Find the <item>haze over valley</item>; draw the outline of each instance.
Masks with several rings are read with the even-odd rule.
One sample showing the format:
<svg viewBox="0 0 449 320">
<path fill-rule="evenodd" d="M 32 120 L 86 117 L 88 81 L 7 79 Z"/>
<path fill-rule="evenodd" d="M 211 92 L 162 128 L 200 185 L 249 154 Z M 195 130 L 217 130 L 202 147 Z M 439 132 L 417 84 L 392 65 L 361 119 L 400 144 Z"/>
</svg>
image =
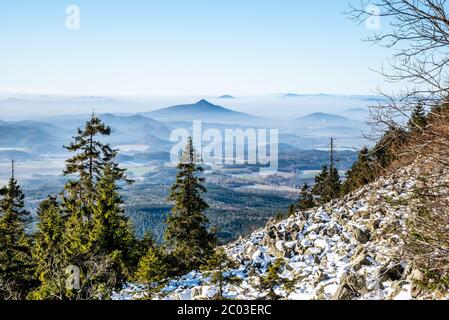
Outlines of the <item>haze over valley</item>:
<svg viewBox="0 0 449 320">
<path fill-rule="evenodd" d="M 311 183 L 321 167 L 329 161 L 329 138 L 335 138 L 339 169 L 343 175 L 356 158 L 356 151 L 369 142 L 363 138 L 363 131 L 368 129 L 364 121 L 368 114 L 368 106 L 376 102 L 376 98 L 372 96 L 303 95 L 290 93 L 250 97 L 238 97 L 229 95 L 201 98 L 195 97 L 143 98 L 113 98 L 93 96 L 73 97 L 51 96 L 25 96 L 3 97 L 0 101 L 2 116 L 0 123 L 0 184 L 6 183 L 10 174 L 10 159 L 17 160 L 17 175 L 27 192 L 27 206 L 34 212 L 38 203 L 52 191 L 57 192 L 67 179 L 61 175 L 68 154 L 63 147 L 94 112 L 112 128 L 112 134 L 106 140 L 119 150 L 118 160 L 136 182 L 132 187 L 125 187 L 122 191 L 126 198 L 127 212 L 134 220 L 140 236 L 148 229 L 153 229 L 159 238 L 162 234 L 164 221 L 170 209 L 166 202 L 168 191 L 175 178 L 176 170 L 170 159 L 170 152 L 177 141 L 170 141 L 171 132 L 178 129 L 185 129 L 192 133 L 193 121 L 201 121 L 202 130 L 215 129 L 223 133 L 227 130 L 278 129 L 279 168 L 275 174 L 260 177 L 257 165 L 228 164 L 224 165 L 205 164 L 208 189 L 207 198 L 212 205 L 208 213 L 213 224 L 220 225 L 220 238 L 224 241 L 232 240 L 264 224 L 272 217 L 284 212 L 291 203 L 297 200 L 300 188 L 304 182 Z M 246 157 L 250 149 L 244 146 Z"/>
</svg>

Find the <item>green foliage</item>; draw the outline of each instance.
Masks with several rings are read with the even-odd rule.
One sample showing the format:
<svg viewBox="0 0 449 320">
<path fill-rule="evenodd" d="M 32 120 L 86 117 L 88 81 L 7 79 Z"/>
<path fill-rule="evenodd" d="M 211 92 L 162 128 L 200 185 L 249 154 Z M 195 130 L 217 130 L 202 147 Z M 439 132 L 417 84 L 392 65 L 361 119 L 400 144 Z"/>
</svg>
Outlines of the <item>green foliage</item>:
<svg viewBox="0 0 449 320">
<path fill-rule="evenodd" d="M 400 156 L 400 151 L 406 142 L 408 138 L 408 133 L 402 129 L 398 128 L 392 128 L 385 133 L 379 141 L 373 148 L 371 153 L 374 159 L 375 167 L 375 172 L 377 176 L 384 174 L 388 168 L 392 165 L 394 161 L 398 160 Z"/>
<path fill-rule="evenodd" d="M 127 262 L 135 258 L 133 255 L 137 244 L 134 234 L 133 228 L 128 218 L 124 215 L 124 211 L 122 206 L 123 202 L 121 197 L 118 193 L 113 167 L 107 165 L 97 183 L 95 197 L 92 206 L 92 216 L 91 227 L 89 231 L 89 242 L 87 248 L 90 253 L 99 254 L 104 254 L 110 257 L 114 263 L 117 276 L 117 285 L 121 285 L 124 281 L 129 273 L 127 266 Z"/>
<path fill-rule="evenodd" d="M 293 216 L 295 214 L 297 206 L 294 204 L 290 204 L 289 208 L 288 209 L 288 216 Z"/>
<path fill-rule="evenodd" d="M 261 289 L 267 292 L 267 299 L 272 300 L 279 300 L 281 297 L 277 294 L 276 294 L 275 290 L 284 286 L 286 289 L 291 288 L 292 285 L 290 281 L 281 277 L 280 274 L 282 270 L 285 265 L 285 261 L 282 259 L 278 259 L 270 265 L 265 276 L 261 280 Z"/>
<path fill-rule="evenodd" d="M 119 168 L 115 160 L 117 152 L 101 142 L 98 136 L 110 135 L 111 130 L 101 120 L 93 115 L 83 130 L 78 129 L 78 134 L 66 149 L 77 154 L 67 161 L 64 173 L 71 178 L 61 196 L 62 200 L 60 204 L 53 197 L 40 204 L 38 228 L 33 256 L 38 265 L 37 274 L 41 285 L 29 296 L 33 299 L 107 299 L 114 289 L 119 289 L 127 278 L 136 269 L 139 256 L 137 241 L 134 236 L 134 231 L 123 210 L 123 202 L 118 192 L 120 181 L 131 183 L 124 169 Z M 80 271 L 76 281 L 76 286 L 67 286 L 68 269 Z"/>
<path fill-rule="evenodd" d="M 134 275 L 134 279 L 139 282 L 146 284 L 147 288 L 147 298 L 151 299 L 154 293 L 160 291 L 160 289 L 164 287 L 167 281 L 169 267 L 167 264 L 166 258 L 164 254 L 160 248 L 156 246 L 151 239 L 151 243 L 144 256 L 140 259 L 136 273 Z"/>
<path fill-rule="evenodd" d="M 338 198 L 341 194 L 341 183 L 339 174 L 337 169 L 333 166 L 327 166 L 323 166 L 320 174 L 316 176 L 314 185 L 312 191 L 313 194 L 319 197 L 320 204 L 324 204 L 334 199 Z"/>
<path fill-rule="evenodd" d="M 77 134 L 73 139 L 74 140 L 69 146 L 65 147 L 69 152 L 75 153 L 74 156 L 66 161 L 66 167 L 64 174 L 73 178 L 65 185 L 65 191 L 62 195 L 62 205 L 65 212 L 68 217 L 65 227 L 65 243 L 64 243 L 66 258 L 74 264 L 82 261 L 89 252 L 89 237 L 93 212 L 96 184 L 102 175 L 105 166 L 111 163 L 116 153 L 107 145 L 100 142 L 97 136 L 106 136 L 111 133 L 111 129 L 104 124 L 98 117 L 92 115 L 90 121 L 86 122 L 84 129 L 78 129 Z"/>
<path fill-rule="evenodd" d="M 75 192 L 78 191 L 78 196 L 85 198 L 87 202 L 91 194 L 94 190 L 94 183 L 101 175 L 102 170 L 105 164 L 109 162 L 115 157 L 115 153 L 109 146 L 102 143 L 95 137 L 98 135 L 109 136 L 111 132 L 111 128 L 107 126 L 97 117 L 93 114 L 91 119 L 86 123 L 84 129 L 78 129 L 77 134 L 73 139 L 69 146 L 64 146 L 70 153 L 76 153 L 76 155 L 66 161 L 66 168 L 63 173 L 66 175 L 78 175 L 78 180 L 74 181 L 68 185 L 68 190 Z"/>
<path fill-rule="evenodd" d="M 300 198 L 298 202 L 297 209 L 301 211 L 305 211 L 312 208 L 316 206 L 315 202 L 314 197 L 312 193 L 308 184 L 307 183 L 302 186 L 300 194 Z"/>
<path fill-rule="evenodd" d="M 0 300 L 22 299 L 25 298 L 28 292 L 33 286 L 33 277 L 34 267 L 31 256 L 31 239 L 26 233 L 26 229 L 29 224 L 29 212 L 24 209 L 24 195 L 17 181 L 12 176 L 6 188 L 2 189 L 0 203 Z"/>
<path fill-rule="evenodd" d="M 205 214 L 205 210 L 209 207 L 202 197 L 202 194 L 206 192 L 204 185 L 204 178 L 197 174 L 203 172 L 203 168 L 196 164 L 196 157 L 191 137 L 189 139 L 187 145 L 182 155 L 180 163 L 178 165 L 178 172 L 175 183 L 172 187 L 168 200 L 174 204 L 171 213 L 166 222 L 165 238 L 169 249 L 173 257 L 178 261 L 176 271 L 181 273 L 196 269 L 203 265 L 212 253 L 217 241 L 214 233 L 207 231 L 208 219 Z"/>
<path fill-rule="evenodd" d="M 217 300 L 224 300 L 223 291 L 223 287 L 228 283 L 236 283 L 241 280 L 232 275 L 232 271 L 238 267 L 237 263 L 229 258 L 223 248 L 219 246 L 213 254 L 202 268 L 204 270 L 211 276 L 211 283 L 218 287 L 218 293 L 216 297 Z"/>
<path fill-rule="evenodd" d="M 346 179 L 342 186 L 342 193 L 347 194 L 367 184 L 372 182 L 376 179 L 375 170 L 372 156 L 370 150 L 364 146 L 359 152 L 357 161 L 353 165 L 351 169 L 347 172 Z"/>
<path fill-rule="evenodd" d="M 408 125 L 412 132 L 413 131 L 422 131 L 427 125 L 427 119 L 426 112 L 422 104 L 420 102 L 414 109 L 411 115 Z"/>
<path fill-rule="evenodd" d="M 401 159 L 401 151 L 409 137 L 409 133 L 401 129 L 396 128 L 387 131 L 372 149 L 362 148 L 359 152 L 357 161 L 353 165 L 351 169 L 347 172 L 346 179 L 342 186 L 341 194 L 345 195 L 366 185 L 373 182 L 378 178 L 385 174 L 393 166 L 395 162 Z M 421 120 L 416 119 L 416 123 L 422 123 Z M 419 109 L 415 112 L 421 113 Z"/>
<path fill-rule="evenodd" d="M 37 300 L 60 300 L 64 298 L 65 294 L 65 267 L 62 254 L 62 247 L 64 236 L 64 220 L 60 206 L 55 197 L 50 197 L 39 204 L 37 231 L 34 236 L 35 240 L 32 253 L 36 266 L 36 276 L 40 282 L 40 286 L 33 292 L 29 296 L 30 299 Z"/>
</svg>

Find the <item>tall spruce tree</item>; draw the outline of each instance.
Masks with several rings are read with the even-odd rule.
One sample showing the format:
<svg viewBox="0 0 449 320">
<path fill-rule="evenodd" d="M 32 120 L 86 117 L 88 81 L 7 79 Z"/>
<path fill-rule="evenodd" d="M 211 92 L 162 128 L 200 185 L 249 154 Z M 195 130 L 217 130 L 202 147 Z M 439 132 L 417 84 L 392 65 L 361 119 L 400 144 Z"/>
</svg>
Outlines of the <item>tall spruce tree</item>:
<svg viewBox="0 0 449 320">
<path fill-rule="evenodd" d="M 322 168 L 321 172 L 316 176 L 315 177 L 315 181 L 312 190 L 313 195 L 319 197 L 323 194 L 326 182 L 327 182 L 329 175 L 329 168 L 327 165 L 323 165 Z"/>
<path fill-rule="evenodd" d="M 37 212 L 38 221 L 37 226 L 37 231 L 34 236 L 35 240 L 32 253 L 36 266 L 36 275 L 40 282 L 39 287 L 29 295 L 29 298 L 35 300 L 63 300 L 66 295 L 66 288 L 65 284 L 66 278 L 65 270 L 67 266 L 64 264 L 63 253 L 64 225 L 64 220 L 60 205 L 57 201 L 56 197 L 52 196 L 40 203 Z"/>
<path fill-rule="evenodd" d="M 126 176 L 126 171 L 120 168 L 116 162 L 117 151 L 101 141 L 104 136 L 109 136 L 112 130 L 93 114 L 83 129 L 78 129 L 78 133 L 73 142 L 65 148 L 76 155 L 66 161 L 65 175 L 69 175 L 71 180 L 65 185 L 65 191 L 62 196 L 62 205 L 67 216 L 65 225 L 64 244 L 64 256 L 66 264 L 75 266 L 80 269 L 81 283 L 80 289 L 71 291 L 68 298 L 77 299 L 88 299 L 95 295 L 105 297 L 123 283 L 125 277 L 128 273 L 127 263 L 132 251 L 133 233 L 128 221 L 123 212 L 121 198 L 118 194 L 118 183 L 122 181 L 132 183 Z"/>
<path fill-rule="evenodd" d="M 64 171 L 64 175 L 78 175 L 77 180 L 72 181 L 67 185 L 68 191 L 72 191 L 73 195 L 77 195 L 87 202 L 91 200 L 91 196 L 94 191 L 95 184 L 101 175 L 104 166 L 112 160 L 116 154 L 112 148 L 107 144 L 102 143 L 98 136 L 109 136 L 111 133 L 111 128 L 104 124 L 98 117 L 93 114 L 91 118 L 85 125 L 83 129 L 78 128 L 77 133 L 70 145 L 64 147 L 69 151 L 76 155 L 66 161 L 66 167 Z"/>
<path fill-rule="evenodd" d="M 122 285 L 126 278 L 133 271 L 128 268 L 138 259 L 134 255 L 136 249 L 137 243 L 131 223 L 125 215 L 122 198 L 118 192 L 119 189 L 116 182 L 116 176 L 114 169 L 111 165 L 107 165 L 104 169 L 96 187 L 95 200 L 92 206 L 92 221 L 89 236 L 89 241 L 88 248 L 89 252 L 96 254 L 104 254 L 110 257 L 114 263 L 115 273 L 117 277 L 116 281 L 118 286 Z"/>
<path fill-rule="evenodd" d="M 360 150 L 358 154 L 358 158 L 346 175 L 346 179 L 342 185 L 342 194 L 347 194 L 365 185 L 374 181 L 376 177 L 374 167 L 373 159 L 370 151 L 366 146 Z"/>
<path fill-rule="evenodd" d="M 202 199 L 202 194 L 206 192 L 204 185 L 204 177 L 199 175 L 203 172 L 203 168 L 197 164 L 197 156 L 194 149 L 192 139 L 189 137 L 185 150 L 182 154 L 175 183 L 172 187 L 168 200 L 173 203 L 173 207 L 169 216 L 166 222 L 165 238 L 172 255 L 178 263 L 178 272 L 183 272 L 199 268 L 203 264 L 204 264 L 212 253 L 217 241 L 215 234 L 208 231 L 207 226 L 209 221 L 205 214 L 208 204 Z"/>
<path fill-rule="evenodd" d="M 323 191 L 320 196 L 320 202 L 323 204 L 335 199 L 337 199 L 341 194 L 341 182 L 338 170 L 335 166 L 331 166 L 328 173 L 327 178 L 324 185 Z"/>
<path fill-rule="evenodd" d="M 315 201 L 312 193 L 308 184 L 306 182 L 302 187 L 301 189 L 300 198 L 298 202 L 297 209 L 301 211 L 304 211 L 314 207 L 315 205 Z"/>
<path fill-rule="evenodd" d="M 7 187 L 2 189 L 0 203 L 0 300 L 24 299 L 34 284 L 33 277 L 34 268 L 31 256 L 31 238 L 26 232 L 30 222 L 30 213 L 24 209 L 24 195 L 17 181 L 14 176 L 14 162 L 12 162 L 12 174 Z"/>
<path fill-rule="evenodd" d="M 411 131 L 421 131 L 426 127 L 427 123 L 427 119 L 426 112 L 422 104 L 420 102 L 414 109 L 411 115 L 408 125 Z"/>
<path fill-rule="evenodd" d="M 400 151 L 409 140 L 409 135 L 407 131 L 400 128 L 391 128 L 385 132 L 381 138 L 378 142 L 372 149 L 371 153 L 374 159 L 375 168 L 374 169 L 376 175 L 380 176 L 385 173 L 388 169 L 394 162 L 401 157 L 397 155 L 401 152 Z"/>
<path fill-rule="evenodd" d="M 91 118 L 85 125 L 83 129 L 78 129 L 76 135 L 70 145 L 65 147 L 70 152 L 76 154 L 66 161 L 65 175 L 70 177 L 70 181 L 65 185 L 65 192 L 62 196 L 63 200 L 63 207 L 68 217 L 66 225 L 65 244 L 67 259 L 76 264 L 84 255 L 88 254 L 89 248 L 89 238 L 91 227 L 92 213 L 93 205 L 95 198 L 95 187 L 97 182 L 101 176 L 105 166 L 114 157 L 114 152 L 109 145 L 104 144 L 100 141 L 99 136 L 109 136 L 112 130 L 107 126 L 97 117 L 93 114 Z"/>
</svg>

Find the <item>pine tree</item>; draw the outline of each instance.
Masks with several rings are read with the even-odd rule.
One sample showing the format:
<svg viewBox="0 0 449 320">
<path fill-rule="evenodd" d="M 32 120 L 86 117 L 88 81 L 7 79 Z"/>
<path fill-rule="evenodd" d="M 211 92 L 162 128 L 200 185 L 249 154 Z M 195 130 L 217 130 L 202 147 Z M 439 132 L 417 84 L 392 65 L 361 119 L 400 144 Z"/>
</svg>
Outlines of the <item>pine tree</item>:
<svg viewBox="0 0 449 320">
<path fill-rule="evenodd" d="M 293 216 L 296 212 L 297 206 L 294 204 L 290 204 L 288 208 L 288 216 Z"/>
<path fill-rule="evenodd" d="M 84 129 L 78 129 L 77 134 L 73 139 L 69 146 L 64 146 L 70 153 L 76 153 L 76 155 L 66 161 L 66 168 L 63 173 L 66 175 L 77 175 L 78 179 L 68 184 L 67 188 L 74 195 L 78 195 L 87 202 L 94 191 L 95 183 L 100 177 L 105 165 L 111 161 L 116 156 L 116 152 L 107 144 L 102 143 L 97 137 L 98 135 L 103 136 L 109 136 L 111 133 L 111 128 L 105 125 L 98 117 L 93 114 L 91 118 L 85 125 Z"/>
<path fill-rule="evenodd" d="M 208 220 L 204 212 L 208 207 L 207 203 L 202 199 L 202 194 L 206 192 L 204 185 L 204 178 L 198 175 L 203 172 L 203 168 L 196 163 L 197 159 L 193 146 L 192 138 L 189 138 L 185 149 L 181 157 L 181 161 L 178 165 L 178 171 L 175 184 L 171 187 L 171 192 L 168 198 L 174 205 L 166 223 L 165 239 L 167 240 L 168 247 L 174 257 L 178 262 L 178 272 L 182 272 L 199 268 L 203 264 L 204 264 L 212 253 L 216 242 L 215 234 L 208 232 L 207 228 Z"/>
<path fill-rule="evenodd" d="M 373 148 L 371 152 L 374 160 L 374 171 L 376 176 L 380 176 L 385 173 L 388 168 L 397 160 L 400 159 L 398 155 L 400 151 L 408 141 L 409 135 L 406 131 L 400 128 L 392 128 L 385 132 L 383 136 Z"/>
<path fill-rule="evenodd" d="M 365 185 L 374 181 L 376 177 L 374 167 L 373 158 L 372 160 L 371 152 L 366 146 L 360 150 L 358 154 L 358 158 L 346 175 L 346 179 L 342 186 L 342 194 L 347 194 Z"/>
<path fill-rule="evenodd" d="M 314 207 L 315 203 L 313 195 L 310 190 L 310 188 L 306 182 L 301 189 L 300 198 L 298 204 L 297 209 L 301 211 L 305 211 Z"/>
<path fill-rule="evenodd" d="M 323 165 L 320 174 L 318 174 L 315 178 L 315 182 L 312 189 L 312 194 L 319 197 L 323 194 L 326 182 L 328 180 L 329 174 L 329 169 L 327 165 Z"/>
<path fill-rule="evenodd" d="M 26 230 L 29 226 L 30 220 L 30 213 L 24 209 L 24 195 L 14 176 L 14 162 L 12 162 L 12 174 L 7 187 L 2 190 L 2 197 L 0 200 L 0 300 L 23 299 L 34 284 L 33 277 L 34 267 L 32 262 L 31 253 L 31 238 L 27 235 Z"/>
<path fill-rule="evenodd" d="M 412 113 L 408 124 L 409 128 L 413 131 L 421 131 L 426 127 L 427 123 L 427 118 L 425 110 L 422 104 L 420 102 L 414 109 Z"/>
<path fill-rule="evenodd" d="M 341 196 L 341 182 L 338 170 L 334 165 L 335 161 L 334 154 L 334 140 L 335 139 L 331 138 L 330 157 L 330 166 L 324 165 L 320 174 L 315 177 L 315 183 L 312 190 L 312 194 L 319 197 L 320 204 L 324 204 Z"/>
<path fill-rule="evenodd" d="M 70 176 L 71 180 L 65 185 L 65 191 L 62 195 L 62 206 L 66 216 L 64 239 L 64 250 L 63 255 L 67 266 L 72 265 L 80 269 L 80 275 L 81 289 L 69 292 L 69 299 L 87 299 L 97 296 L 105 297 L 122 284 L 129 270 L 127 265 L 131 256 L 134 241 L 133 232 L 128 221 L 124 216 L 121 198 L 118 194 L 118 183 L 122 181 L 131 183 L 126 174 L 126 170 L 120 168 L 116 162 L 117 150 L 113 150 L 109 145 L 101 142 L 101 137 L 110 135 L 111 129 L 93 114 L 83 129 L 78 129 L 78 133 L 73 142 L 65 148 L 76 155 L 66 161 L 66 167 L 64 174 Z"/>
<path fill-rule="evenodd" d="M 334 167 L 323 166 L 322 170 L 320 174 L 316 176 L 314 185 L 312 191 L 313 195 L 319 197 L 319 203 L 322 204 L 328 203 L 330 201 L 337 198 L 341 195 L 341 183 L 339 174 L 337 169 Z"/>
<path fill-rule="evenodd" d="M 265 276 L 261 280 L 261 289 L 268 292 L 266 297 L 270 300 L 279 300 L 281 297 L 277 294 L 275 290 L 283 286 L 287 288 L 291 287 L 291 282 L 287 279 L 282 278 L 280 275 L 281 271 L 286 262 L 281 259 L 276 259 L 269 267 Z"/>
<path fill-rule="evenodd" d="M 109 136 L 112 130 L 107 126 L 96 116 L 92 115 L 91 119 L 86 123 L 84 129 L 78 129 L 77 134 L 70 145 L 65 147 L 70 152 L 76 155 L 66 161 L 66 167 L 63 174 L 72 178 L 65 186 L 65 192 L 62 196 L 63 201 L 62 204 L 68 218 L 66 225 L 66 233 L 65 237 L 67 258 L 75 263 L 88 253 L 89 236 L 91 227 L 92 211 L 93 204 L 95 197 L 95 187 L 97 182 L 100 178 L 106 164 L 115 156 L 114 152 L 109 145 L 105 145 L 99 140 L 98 136 Z"/>
<path fill-rule="evenodd" d="M 234 276 L 232 276 L 232 270 L 238 268 L 238 264 L 234 261 L 229 258 L 223 248 L 219 246 L 213 254 L 202 268 L 207 274 L 211 276 L 211 283 L 218 287 L 218 293 L 216 297 L 217 300 L 224 300 L 224 291 L 223 289 L 226 284 L 239 282 L 240 280 Z"/>
<path fill-rule="evenodd" d="M 168 266 L 166 262 L 166 259 L 161 249 L 155 245 L 151 245 L 147 250 L 144 256 L 140 259 L 137 270 L 134 276 L 135 281 L 146 284 L 147 288 L 147 298 L 151 299 L 154 293 L 160 291 L 160 289 L 164 287 L 167 281 L 168 271 Z"/>
<path fill-rule="evenodd" d="M 92 226 L 89 233 L 89 241 L 88 248 L 89 252 L 96 254 L 104 254 L 111 258 L 115 265 L 115 270 L 117 276 L 116 282 L 118 286 L 122 285 L 124 281 L 129 273 L 128 266 L 133 258 L 134 251 L 137 243 L 134 236 L 134 231 L 129 219 L 124 213 L 122 197 L 118 193 L 118 188 L 115 179 L 114 169 L 109 165 L 107 165 L 97 183 L 95 195 L 95 200 L 92 206 Z"/>
<path fill-rule="evenodd" d="M 149 249 L 154 247 L 156 246 L 156 242 L 155 242 L 153 233 L 151 231 L 147 230 L 144 235 L 142 239 L 138 239 L 136 244 L 135 255 L 137 259 L 138 260 L 139 260 L 146 254 Z"/>
<path fill-rule="evenodd" d="M 65 296 L 65 283 L 66 277 L 65 272 L 66 266 L 64 263 L 62 254 L 63 252 L 64 220 L 61 210 L 60 205 L 57 201 L 56 197 L 50 197 L 39 204 L 37 212 L 38 220 L 37 227 L 37 231 L 34 236 L 35 242 L 32 253 L 36 266 L 36 275 L 40 282 L 39 288 L 30 294 L 29 298 L 35 300 L 63 300 Z"/>
<path fill-rule="evenodd" d="M 324 185 L 323 191 L 320 197 L 320 201 L 322 204 L 330 202 L 330 201 L 338 198 L 341 194 L 341 182 L 339 174 L 338 169 L 332 166 L 329 169 L 328 175 Z"/>
</svg>

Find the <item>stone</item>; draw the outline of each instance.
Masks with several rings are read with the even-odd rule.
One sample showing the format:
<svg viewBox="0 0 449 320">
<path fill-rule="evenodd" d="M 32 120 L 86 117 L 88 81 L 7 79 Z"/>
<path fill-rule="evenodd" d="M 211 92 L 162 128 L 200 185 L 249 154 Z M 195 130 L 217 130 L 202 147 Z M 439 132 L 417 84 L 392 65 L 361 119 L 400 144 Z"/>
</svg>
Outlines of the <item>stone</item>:
<svg viewBox="0 0 449 320">
<path fill-rule="evenodd" d="M 424 280 L 424 274 L 418 269 L 413 269 L 410 275 L 410 279 L 414 281 L 420 281 L 420 282 Z"/>
<path fill-rule="evenodd" d="M 322 251 L 322 249 L 321 248 L 311 247 L 313 248 L 308 248 L 305 252 L 306 255 L 315 256 L 320 255 Z"/>
<path fill-rule="evenodd" d="M 366 279 L 362 276 L 357 274 L 350 273 L 344 278 L 344 282 L 353 290 L 356 292 L 361 293 L 367 293 L 368 291 L 366 283 Z"/>
<path fill-rule="evenodd" d="M 332 237 L 337 234 L 339 233 L 338 227 L 335 224 L 334 226 L 326 228 L 323 233 L 323 234 L 329 236 L 327 237 Z"/>
<path fill-rule="evenodd" d="M 251 256 L 256 252 L 258 248 L 254 244 L 250 244 L 252 245 L 249 245 L 246 249 L 244 253 L 245 256 Z"/>
<path fill-rule="evenodd" d="M 327 249 L 328 246 L 327 241 L 321 238 L 317 238 L 314 242 L 314 246 L 321 249 Z"/>
<path fill-rule="evenodd" d="M 187 290 L 180 292 L 178 295 L 179 300 L 192 300 L 193 294 L 192 295 L 192 291 L 191 289 L 187 289 Z"/>
<path fill-rule="evenodd" d="M 381 219 L 373 219 L 375 220 L 371 220 L 368 224 L 368 228 L 373 232 L 379 229 L 380 229 L 380 225 L 382 221 Z"/>
<path fill-rule="evenodd" d="M 413 282 L 411 286 L 411 290 L 410 295 L 411 293 L 412 298 L 416 299 L 423 294 L 423 290 L 417 283 Z"/>
<path fill-rule="evenodd" d="M 379 272 L 379 279 L 381 282 L 390 281 L 397 281 L 402 279 L 404 271 L 404 267 L 399 263 L 390 263 L 390 264 L 381 268 Z"/>
<path fill-rule="evenodd" d="M 292 241 L 293 237 L 292 238 L 292 233 L 288 231 L 284 233 L 284 240 L 287 241 L 287 242 Z"/>
<path fill-rule="evenodd" d="M 364 277 L 360 275 L 352 273 L 350 273 L 342 276 L 339 287 L 337 289 L 332 299 L 335 300 L 352 300 L 361 296 L 362 293 L 366 293 L 367 291 L 366 281 Z"/>
<path fill-rule="evenodd" d="M 294 256 L 294 252 L 293 249 L 286 248 L 284 251 L 283 258 L 289 259 Z"/>
<path fill-rule="evenodd" d="M 388 298 L 391 299 L 395 298 L 398 295 L 403 291 L 403 287 L 409 283 L 406 281 L 393 281 L 391 285 L 392 292 L 389 294 Z"/>
<path fill-rule="evenodd" d="M 269 229 L 271 230 L 268 230 L 267 234 L 270 239 L 275 239 L 276 237 L 276 231 L 272 228 Z"/>
<path fill-rule="evenodd" d="M 353 234 L 354 232 L 354 237 L 359 243 L 364 244 L 370 241 L 371 237 L 371 233 L 367 230 L 363 230 L 359 228 L 354 228 Z"/>
<path fill-rule="evenodd" d="M 361 248 L 359 248 L 354 255 L 351 260 L 350 264 L 353 269 L 357 271 L 361 269 L 364 266 L 368 266 L 372 264 L 370 259 L 372 259 L 367 253 L 365 249 Z"/>
</svg>

